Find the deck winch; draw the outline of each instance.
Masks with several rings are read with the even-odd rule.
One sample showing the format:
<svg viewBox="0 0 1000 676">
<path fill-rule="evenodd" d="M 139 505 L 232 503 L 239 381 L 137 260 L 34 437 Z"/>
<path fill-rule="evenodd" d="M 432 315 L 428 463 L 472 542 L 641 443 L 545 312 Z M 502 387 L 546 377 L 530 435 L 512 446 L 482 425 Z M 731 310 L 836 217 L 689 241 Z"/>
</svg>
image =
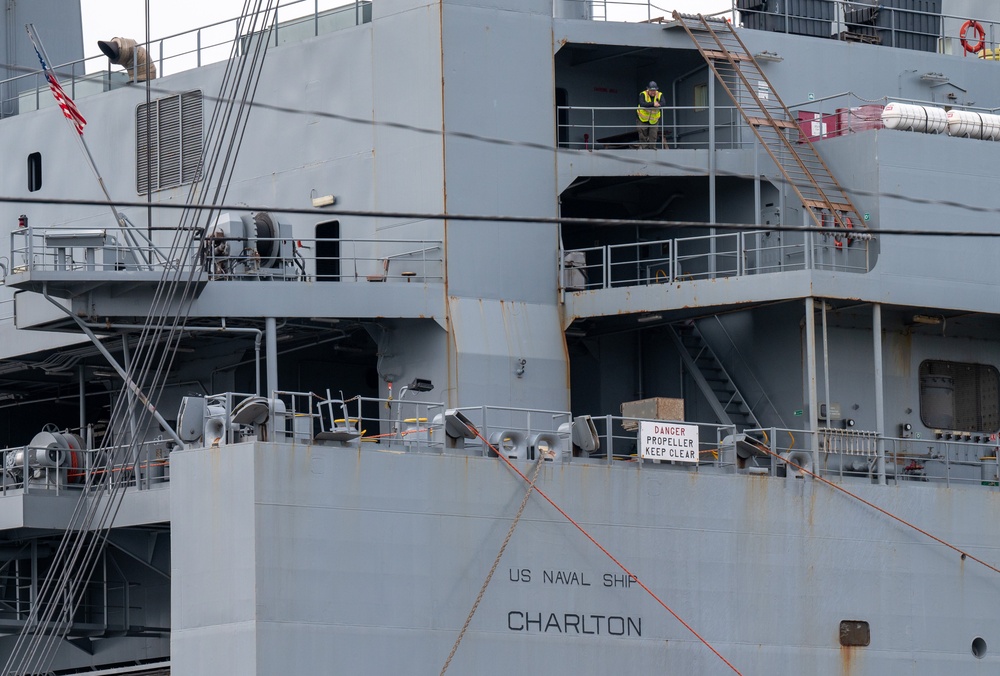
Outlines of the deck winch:
<svg viewBox="0 0 1000 676">
<path fill-rule="evenodd" d="M 215 279 L 241 280 L 258 279 L 275 279 L 290 280 L 298 278 L 304 271 L 289 224 L 279 222 L 268 212 L 238 215 L 226 212 L 220 215 L 215 223 L 206 234 L 204 246 L 204 261 L 207 272 Z"/>
<path fill-rule="evenodd" d="M 82 470 L 84 463 L 82 452 L 85 446 L 83 439 L 78 435 L 66 432 L 42 431 L 35 435 L 27 446 L 6 454 L 4 471 L 17 481 L 43 482 L 55 485 L 65 485 L 69 483 L 79 483 L 83 475 Z M 79 472 L 70 473 L 79 468 Z"/>
</svg>

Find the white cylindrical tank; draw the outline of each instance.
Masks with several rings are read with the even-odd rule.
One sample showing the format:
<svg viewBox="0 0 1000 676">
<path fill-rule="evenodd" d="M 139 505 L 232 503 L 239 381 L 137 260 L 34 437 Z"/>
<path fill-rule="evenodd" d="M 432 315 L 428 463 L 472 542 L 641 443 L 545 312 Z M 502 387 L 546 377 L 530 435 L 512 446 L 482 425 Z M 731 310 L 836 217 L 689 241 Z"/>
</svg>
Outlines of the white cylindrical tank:
<svg viewBox="0 0 1000 676">
<path fill-rule="evenodd" d="M 894 102 L 889 102 L 882 111 L 881 119 L 886 128 L 939 134 L 946 132 L 948 127 L 947 112 L 941 108 Z"/>
<path fill-rule="evenodd" d="M 947 112 L 948 132 L 950 136 L 962 136 L 976 139 L 995 140 L 1000 139 L 1000 115 L 958 110 L 952 110 Z"/>
</svg>

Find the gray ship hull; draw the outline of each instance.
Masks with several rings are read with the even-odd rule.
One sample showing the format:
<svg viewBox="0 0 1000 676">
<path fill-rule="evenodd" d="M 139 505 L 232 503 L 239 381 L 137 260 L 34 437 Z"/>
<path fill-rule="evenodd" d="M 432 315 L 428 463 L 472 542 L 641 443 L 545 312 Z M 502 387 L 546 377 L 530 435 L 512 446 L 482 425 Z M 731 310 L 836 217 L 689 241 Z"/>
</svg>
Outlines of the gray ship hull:
<svg viewBox="0 0 1000 676">
<path fill-rule="evenodd" d="M 993 654 L 978 661 L 971 652 L 974 639 L 997 642 L 993 590 L 998 574 L 860 502 L 865 499 L 914 525 L 948 533 L 956 545 L 988 561 L 996 560 L 1000 539 L 991 527 L 1000 506 L 982 487 L 945 487 L 904 483 L 886 489 L 861 479 L 842 483 L 857 499 L 815 480 L 681 471 L 666 465 L 617 461 L 611 466 L 577 462 L 545 464 L 536 485 L 636 576 L 635 581 L 537 494 L 530 501 L 452 663 L 452 673 L 731 673 L 730 668 L 637 583 L 642 583 L 742 673 L 879 674 L 985 673 L 996 666 Z M 172 554 L 173 602 L 172 664 L 177 673 L 437 673 L 441 669 L 511 524 L 528 484 L 495 458 L 256 443 L 180 452 L 172 460 L 172 533 L 187 544 Z M 870 625 L 870 645 L 862 648 L 840 645 L 842 621 L 864 621 Z M 530 475 L 533 463 L 521 461 L 518 469 Z"/>
</svg>

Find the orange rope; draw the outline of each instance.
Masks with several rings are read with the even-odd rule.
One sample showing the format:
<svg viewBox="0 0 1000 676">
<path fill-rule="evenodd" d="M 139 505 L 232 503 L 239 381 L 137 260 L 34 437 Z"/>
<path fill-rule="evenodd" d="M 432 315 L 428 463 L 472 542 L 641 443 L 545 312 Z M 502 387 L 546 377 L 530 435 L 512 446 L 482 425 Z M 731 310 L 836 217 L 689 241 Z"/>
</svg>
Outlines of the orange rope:
<svg viewBox="0 0 1000 676">
<path fill-rule="evenodd" d="M 787 464 L 823 483 L 855 499 L 888 517 L 906 526 L 947 547 L 960 554 L 963 560 L 967 558 L 978 563 L 995 572 L 1000 573 L 1000 569 L 986 562 L 917 526 L 899 517 L 852 492 L 826 479 L 765 447 L 759 447 L 767 453 L 781 460 Z"/>
<path fill-rule="evenodd" d="M 542 489 L 535 485 L 533 490 L 553 507 L 558 512 L 645 591 L 662 607 L 669 613 L 735 673 L 742 676 L 741 672 L 720 653 L 690 625 L 686 622 L 635 575 L 549 497 Z M 522 479 L 530 484 L 532 483 L 504 454 L 500 452 L 481 435 L 477 429 L 477 436 Z"/>
<path fill-rule="evenodd" d="M 135 469 L 143 469 L 151 467 L 169 466 L 169 461 L 164 461 L 142 464 L 135 467 L 131 465 L 123 465 L 115 466 L 109 469 L 91 469 L 89 474 L 96 475 L 103 474 L 110 472 L 132 471 Z M 73 478 L 86 476 L 86 471 L 71 471 L 67 473 L 67 478 Z"/>
</svg>

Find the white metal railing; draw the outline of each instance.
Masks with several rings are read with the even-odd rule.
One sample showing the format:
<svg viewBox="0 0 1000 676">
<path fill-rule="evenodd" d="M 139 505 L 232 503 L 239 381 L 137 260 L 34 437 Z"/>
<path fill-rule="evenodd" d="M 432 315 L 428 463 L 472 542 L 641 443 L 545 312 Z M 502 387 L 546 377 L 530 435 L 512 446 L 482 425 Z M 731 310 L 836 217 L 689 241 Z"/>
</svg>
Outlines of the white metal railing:
<svg viewBox="0 0 1000 676">
<path fill-rule="evenodd" d="M 114 484 L 125 484 L 142 490 L 169 481 L 169 462 L 166 444 L 161 439 L 140 443 L 134 448 L 96 448 L 71 450 L 27 445 L 0 450 L 0 496 L 11 493 L 50 492 L 57 495 L 67 491 L 76 491 L 89 484 L 98 490 L 107 491 Z M 132 454 L 131 458 L 122 458 L 126 451 Z M 108 460 L 114 455 L 113 464 Z"/>
<path fill-rule="evenodd" d="M 763 0 L 719 0 L 704 2 L 699 11 L 708 16 L 724 19 L 742 27 L 770 31 L 802 34 L 845 41 L 859 41 L 964 56 L 966 51 L 962 38 L 972 47 L 980 41 L 971 29 L 968 36 L 961 35 L 960 30 L 966 21 L 976 21 L 984 31 L 983 48 L 975 53 L 980 58 L 997 59 L 1000 46 L 1000 21 L 971 16 L 929 12 L 913 9 L 913 2 L 906 7 L 893 7 L 885 2 L 860 2 L 856 0 L 831 0 L 827 2 L 779 2 Z M 559 13 L 601 21 L 658 23 L 671 20 L 672 11 L 649 0 L 558 0 L 556 4 L 570 8 Z"/>
<path fill-rule="evenodd" d="M 559 106 L 557 110 L 559 147 L 591 151 L 622 149 L 701 149 L 710 147 L 710 136 L 713 124 L 715 133 L 714 146 L 720 149 L 732 149 L 753 147 L 753 133 L 745 126 L 736 107 L 716 105 L 713 119 L 707 106 L 664 106 L 660 108 L 661 116 L 648 143 L 640 143 L 637 129 L 636 106 Z"/>
<path fill-rule="evenodd" d="M 862 273 L 870 270 L 869 239 L 837 238 L 831 234 L 789 231 L 754 230 L 690 237 L 609 245 L 566 250 L 561 259 L 562 289 L 569 291 L 578 291 L 652 285 L 810 269 L 826 269 Z M 807 263 L 806 248 L 811 248 L 812 257 Z"/>
<path fill-rule="evenodd" d="M 226 60 L 232 53 L 234 42 L 241 49 L 246 49 L 252 37 L 238 34 L 242 19 L 234 18 L 213 23 L 191 30 L 155 39 L 148 44 L 148 51 L 160 77 Z M 279 4 L 274 25 L 268 36 L 271 45 L 279 45 L 294 42 L 371 21 L 371 0 L 357 0 L 346 4 L 342 0 L 286 0 Z M 124 86 L 129 82 L 125 72 L 109 65 L 106 57 L 101 55 L 62 64 L 54 67 L 62 85 L 72 98 L 77 99 Z M 0 117 L 6 117 L 56 104 L 41 73 L 28 73 L 0 81 Z M 141 42 L 140 36 L 130 36 Z"/>
<path fill-rule="evenodd" d="M 634 149 L 746 149 L 755 147 L 755 138 L 734 106 L 716 106 L 712 116 L 707 107 L 665 106 L 650 143 L 639 143 L 635 107 L 608 106 L 602 107 L 559 106 L 557 110 L 559 147 L 568 149 L 592 151 Z M 798 124 L 798 130 L 789 132 L 792 141 L 801 143 L 805 137 L 811 142 L 883 128 L 882 111 L 889 101 L 926 106 L 940 107 L 942 103 L 919 100 L 900 96 L 865 99 L 851 92 L 845 92 L 788 105 Z M 949 104 L 949 109 L 996 114 L 999 109 L 979 107 L 957 101 Z M 714 118 L 714 147 L 710 136 L 710 118 Z M 916 71 L 904 71 L 899 77 L 906 75 L 918 78 Z"/>
<path fill-rule="evenodd" d="M 267 278 L 294 281 L 349 281 L 442 282 L 444 277 L 442 240 L 418 239 L 354 239 L 263 237 L 249 241 L 242 237 L 209 237 L 183 248 L 150 248 L 132 244 L 134 229 L 117 227 L 78 229 L 28 226 L 11 231 L 11 274 L 75 272 L 83 276 L 87 273 L 122 273 L 121 279 L 129 279 L 127 273 L 141 271 L 160 273 L 171 271 L 204 272 L 211 281 L 244 281 Z"/>
<path fill-rule="evenodd" d="M 924 51 L 947 53 L 962 56 L 967 52 L 959 29 L 967 21 L 977 21 L 984 31 L 983 48 L 977 53 L 984 58 L 995 58 L 993 53 L 1000 44 L 1000 23 L 994 20 L 932 12 L 915 9 L 912 2 L 904 7 L 894 7 L 888 2 L 861 3 L 856 0 L 832 0 L 823 3 L 771 2 L 764 0 L 733 0 L 732 9 L 724 13 L 733 21 L 747 28 L 870 43 Z M 980 39 L 970 32 L 966 43 L 973 47 Z"/>
<path fill-rule="evenodd" d="M 699 427 L 698 463 L 659 463 L 638 458 L 638 423 L 646 419 L 609 415 L 590 418 L 600 447 L 589 454 L 574 447 L 569 427 L 575 418 L 570 412 L 487 406 L 467 407 L 445 411 L 444 404 L 357 397 L 347 401 L 348 422 L 360 435 L 348 443 L 361 447 L 371 443 L 389 444 L 409 451 L 470 455 L 492 455 L 491 446 L 520 459 L 533 459 L 532 445 L 545 438 L 560 449 L 557 459 L 564 462 L 636 462 L 645 468 L 680 469 L 686 471 L 705 466 L 793 477 L 801 472 L 785 462 L 784 457 L 823 477 L 840 480 L 851 477 L 876 482 L 880 449 L 884 459 L 886 479 L 891 483 L 913 481 L 988 486 L 1000 490 L 995 444 L 986 443 L 986 437 L 962 436 L 930 440 L 904 439 L 879 436 L 876 432 L 846 428 L 819 428 L 815 434 L 820 463 L 811 463 L 813 431 L 776 428 L 748 431 L 749 441 L 736 442 L 745 435 L 736 435 L 733 426 L 686 421 L 677 424 Z M 453 415 L 458 410 L 479 434 L 456 445 L 445 435 L 445 415 Z"/>
<path fill-rule="evenodd" d="M 755 467 L 772 474 L 800 475 L 801 470 L 785 464 L 782 458 L 789 458 L 798 465 L 825 478 L 836 479 L 854 478 L 869 482 L 878 482 L 879 458 L 884 458 L 885 478 L 888 483 L 923 482 L 950 485 L 984 485 L 1000 491 L 997 458 L 997 444 L 988 442 L 988 435 L 959 434 L 948 440 L 942 433 L 932 439 L 903 438 L 880 436 L 876 432 L 847 429 L 819 429 L 815 434 L 815 456 L 819 462 L 814 462 L 813 432 L 808 431 L 777 428 L 747 431 L 747 435 L 759 439 L 743 446 L 749 449 L 758 448 L 759 452 L 745 453 L 744 467 Z"/>
<path fill-rule="evenodd" d="M 733 425 L 680 421 L 665 421 L 610 415 L 589 417 L 581 427 L 589 431 L 590 449 L 581 448 L 577 425 L 582 419 L 567 411 L 482 406 L 447 409 L 443 403 L 411 398 L 401 389 L 399 398 L 354 397 L 344 400 L 303 392 L 277 391 L 267 398 L 245 393 L 226 393 L 205 397 L 205 432 L 199 445 L 207 447 L 252 441 L 304 444 L 333 443 L 361 448 L 382 446 L 396 451 L 490 457 L 495 449 L 510 457 L 531 460 L 543 447 L 554 452 L 550 457 L 556 462 L 601 463 L 634 462 L 647 471 L 667 470 L 696 471 L 704 466 L 727 472 L 808 478 L 810 473 L 836 481 L 855 480 L 877 484 L 882 470 L 887 483 L 921 482 L 949 485 L 981 485 L 1000 491 L 997 442 L 989 442 L 989 435 L 940 431 L 931 439 L 887 437 L 865 429 L 820 427 L 815 431 L 770 427 L 736 434 Z M 119 459 L 109 466 L 108 457 L 125 449 L 96 449 L 51 453 L 28 446 L 0 450 L 0 495 L 45 491 L 56 493 L 78 490 L 89 482 L 97 491 L 107 490 L 112 476 L 144 490 L 169 481 L 169 441 L 155 440 L 140 444 L 131 459 Z M 690 462 L 658 461 L 639 457 L 641 422 L 657 422 L 698 428 L 697 460 Z M 468 433 L 458 439 L 450 426 L 458 415 Z M 248 403 L 267 407 L 267 414 L 247 407 Z"/>
</svg>

